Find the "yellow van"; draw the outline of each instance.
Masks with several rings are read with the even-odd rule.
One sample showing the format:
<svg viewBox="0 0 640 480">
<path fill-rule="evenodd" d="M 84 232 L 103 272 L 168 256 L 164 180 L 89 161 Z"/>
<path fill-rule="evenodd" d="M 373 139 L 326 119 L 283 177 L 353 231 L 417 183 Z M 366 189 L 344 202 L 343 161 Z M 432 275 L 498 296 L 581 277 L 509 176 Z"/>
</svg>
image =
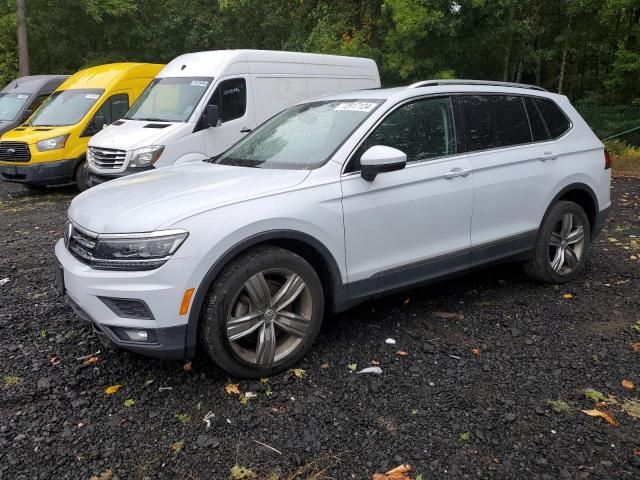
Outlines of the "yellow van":
<svg viewBox="0 0 640 480">
<path fill-rule="evenodd" d="M 140 94 L 164 66 L 159 64 L 127 63 L 115 63 L 84 69 L 69 77 L 41 106 L 24 124 L 4 134 L 0 140 L 0 179 L 8 182 L 21 183 L 31 189 L 38 189 L 50 185 L 57 185 L 75 182 L 81 191 L 86 189 L 85 156 L 90 137 L 104 127 L 122 118 Z"/>
</svg>

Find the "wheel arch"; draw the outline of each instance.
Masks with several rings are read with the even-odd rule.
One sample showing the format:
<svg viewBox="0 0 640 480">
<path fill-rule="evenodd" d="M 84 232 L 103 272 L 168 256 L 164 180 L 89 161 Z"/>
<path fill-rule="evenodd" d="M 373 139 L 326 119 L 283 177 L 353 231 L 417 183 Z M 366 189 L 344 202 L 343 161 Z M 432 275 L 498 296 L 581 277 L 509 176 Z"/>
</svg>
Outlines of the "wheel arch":
<svg viewBox="0 0 640 480">
<path fill-rule="evenodd" d="M 191 305 L 188 321 L 185 343 L 185 358 L 192 358 L 196 350 L 200 318 L 206 297 L 211 287 L 224 268 L 235 258 L 247 251 L 261 245 L 267 245 L 279 247 L 293 252 L 299 255 L 312 265 L 320 278 L 323 287 L 325 298 L 325 302 L 328 311 L 335 311 L 339 309 L 339 305 L 346 302 L 346 296 L 339 267 L 335 259 L 331 253 L 320 241 L 308 234 L 291 230 L 273 230 L 254 235 L 236 244 L 230 248 L 211 266 L 198 286 Z"/>
<path fill-rule="evenodd" d="M 599 205 L 597 197 L 593 189 L 584 183 L 573 183 L 564 187 L 557 193 L 549 204 L 543 216 L 543 221 L 549 211 L 557 202 L 562 200 L 571 201 L 581 206 L 585 211 L 589 220 L 590 226 L 590 232 L 593 238 L 597 225 L 597 220 L 599 212 Z"/>
</svg>

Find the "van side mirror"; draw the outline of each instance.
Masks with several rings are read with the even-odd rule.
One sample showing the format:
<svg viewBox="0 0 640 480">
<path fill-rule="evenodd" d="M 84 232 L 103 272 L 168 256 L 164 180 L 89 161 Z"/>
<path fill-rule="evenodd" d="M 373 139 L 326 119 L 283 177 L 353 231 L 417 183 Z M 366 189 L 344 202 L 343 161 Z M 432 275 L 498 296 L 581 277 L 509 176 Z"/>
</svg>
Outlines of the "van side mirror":
<svg viewBox="0 0 640 480">
<path fill-rule="evenodd" d="M 97 134 L 99 132 L 104 128 L 105 124 L 105 120 L 104 116 L 100 115 L 96 115 L 93 121 L 94 129 Z"/>
<path fill-rule="evenodd" d="M 364 152 L 360 159 L 361 171 L 362 178 L 367 181 L 373 181 L 379 173 L 389 172 L 404 169 L 406 165 L 407 157 L 405 153 L 397 149 L 390 147 L 381 145 L 377 145 L 370 148 Z"/>
<path fill-rule="evenodd" d="M 218 126 L 219 118 L 219 109 L 217 105 L 207 105 L 204 114 L 204 122 L 206 127 L 209 128 Z"/>
</svg>

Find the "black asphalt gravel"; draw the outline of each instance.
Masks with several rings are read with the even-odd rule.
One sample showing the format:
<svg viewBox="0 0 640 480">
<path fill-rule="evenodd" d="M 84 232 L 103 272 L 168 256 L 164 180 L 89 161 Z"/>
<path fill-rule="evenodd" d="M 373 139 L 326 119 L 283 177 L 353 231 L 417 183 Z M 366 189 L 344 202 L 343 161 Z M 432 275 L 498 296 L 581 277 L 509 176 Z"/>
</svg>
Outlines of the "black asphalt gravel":
<svg viewBox="0 0 640 480">
<path fill-rule="evenodd" d="M 0 479 L 228 479 L 235 465 L 250 469 L 261 479 L 309 478 L 367 479 L 405 462 L 413 467 L 411 479 L 505 478 L 514 479 L 640 479 L 640 393 L 622 387 L 623 378 L 640 386 L 640 352 L 633 352 L 632 344 L 640 341 L 640 180 L 619 178 L 614 181 L 615 205 L 605 230 L 594 245 L 586 269 L 578 280 L 562 287 L 532 284 L 515 265 L 496 267 L 443 283 L 370 302 L 327 320 L 316 346 L 299 367 L 305 371 L 282 374 L 263 382 L 231 379 L 204 358 L 196 358 L 190 371 L 179 362 L 160 361 L 124 352 L 107 351 L 56 294 L 53 285 L 53 246 L 62 233 L 73 188 L 58 189 L 36 196 L 15 185 L 0 184 Z M 583 394 L 588 387 L 613 398 L 599 406 Z M 580 411 L 597 408 L 612 415 L 619 427 Z M 352 371 L 379 365 L 383 374 L 358 374 Z M 100 350 L 96 362 L 87 367 L 80 359 Z M 225 385 L 239 384 L 240 395 L 225 392 Z M 104 390 L 111 385 L 123 385 L 110 397 Z M 234 478 L 253 478 L 235 470 Z"/>
</svg>

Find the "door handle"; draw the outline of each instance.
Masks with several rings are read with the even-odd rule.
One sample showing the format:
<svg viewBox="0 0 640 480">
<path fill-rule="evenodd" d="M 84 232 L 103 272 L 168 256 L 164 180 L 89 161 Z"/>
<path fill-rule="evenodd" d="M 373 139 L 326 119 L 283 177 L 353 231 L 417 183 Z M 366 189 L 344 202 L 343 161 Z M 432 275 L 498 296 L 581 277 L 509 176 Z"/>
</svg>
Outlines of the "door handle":
<svg viewBox="0 0 640 480">
<path fill-rule="evenodd" d="M 557 159 L 557 155 L 550 152 L 544 152 L 544 154 L 540 157 L 540 161 L 555 160 Z"/>
<path fill-rule="evenodd" d="M 468 176 L 471 172 L 471 169 L 464 169 L 457 167 L 449 171 L 448 173 L 444 174 L 444 178 L 447 179 L 452 179 L 456 177 L 464 177 Z"/>
<path fill-rule="evenodd" d="M 253 130 L 252 129 L 245 127 L 240 130 L 240 133 L 249 133 Z"/>
</svg>

